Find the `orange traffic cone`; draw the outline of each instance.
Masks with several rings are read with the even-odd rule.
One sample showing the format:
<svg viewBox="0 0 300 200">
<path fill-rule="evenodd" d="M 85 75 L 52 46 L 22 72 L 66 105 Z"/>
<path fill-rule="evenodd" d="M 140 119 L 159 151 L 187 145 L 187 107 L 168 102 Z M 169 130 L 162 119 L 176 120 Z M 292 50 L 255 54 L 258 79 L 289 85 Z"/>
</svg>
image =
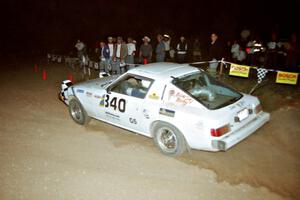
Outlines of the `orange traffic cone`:
<svg viewBox="0 0 300 200">
<path fill-rule="evenodd" d="M 73 83 L 74 80 L 72 74 L 69 74 L 68 76 L 68 80 L 69 80 Z"/>
<path fill-rule="evenodd" d="M 144 65 L 149 63 L 148 62 L 148 61 L 145 57 L 143 64 L 144 62 Z"/>
<path fill-rule="evenodd" d="M 45 80 L 47 79 L 47 74 L 45 69 L 43 69 L 42 74 L 42 79 Z"/>
<path fill-rule="evenodd" d="M 36 63 L 34 66 L 34 72 L 37 73 L 38 71 L 38 67 Z"/>
</svg>

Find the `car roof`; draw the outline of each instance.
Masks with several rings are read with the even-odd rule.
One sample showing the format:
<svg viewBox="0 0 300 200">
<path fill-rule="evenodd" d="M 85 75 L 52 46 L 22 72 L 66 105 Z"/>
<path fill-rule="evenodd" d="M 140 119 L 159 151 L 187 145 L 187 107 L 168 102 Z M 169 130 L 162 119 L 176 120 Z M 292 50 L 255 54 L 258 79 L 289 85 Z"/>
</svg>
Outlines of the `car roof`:
<svg viewBox="0 0 300 200">
<path fill-rule="evenodd" d="M 134 74 L 146 77 L 157 80 L 168 80 L 173 78 L 171 77 L 179 77 L 186 74 L 199 71 L 200 70 L 195 67 L 193 67 L 187 64 L 181 64 L 164 62 L 161 62 L 157 63 L 153 63 L 145 65 L 140 66 L 132 69 L 127 72 L 133 74 Z"/>
</svg>

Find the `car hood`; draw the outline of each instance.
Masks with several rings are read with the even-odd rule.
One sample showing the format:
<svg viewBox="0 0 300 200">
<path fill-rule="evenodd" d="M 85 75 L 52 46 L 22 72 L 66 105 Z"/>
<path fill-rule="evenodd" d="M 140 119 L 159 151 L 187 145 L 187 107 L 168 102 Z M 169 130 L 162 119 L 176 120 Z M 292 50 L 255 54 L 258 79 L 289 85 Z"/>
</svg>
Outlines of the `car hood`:
<svg viewBox="0 0 300 200">
<path fill-rule="evenodd" d="M 113 75 L 115 76 L 110 76 L 102 78 L 99 78 L 83 82 L 79 83 L 74 85 L 75 88 L 86 89 L 93 89 L 100 88 L 104 89 L 108 87 L 107 86 L 119 77 L 118 75 Z"/>
</svg>

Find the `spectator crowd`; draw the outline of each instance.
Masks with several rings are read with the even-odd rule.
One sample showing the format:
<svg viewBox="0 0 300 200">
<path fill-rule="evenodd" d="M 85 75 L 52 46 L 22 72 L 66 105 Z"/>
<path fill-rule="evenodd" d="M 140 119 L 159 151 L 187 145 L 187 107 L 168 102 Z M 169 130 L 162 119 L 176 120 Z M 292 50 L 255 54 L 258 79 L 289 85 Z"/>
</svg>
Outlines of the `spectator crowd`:
<svg viewBox="0 0 300 200">
<path fill-rule="evenodd" d="M 109 36 L 106 40 L 101 40 L 92 51 L 88 51 L 86 45 L 82 41 L 78 40 L 74 47 L 77 49 L 77 55 L 80 60 L 84 60 L 90 58 L 99 62 L 100 70 L 108 73 L 117 74 L 121 74 L 132 68 L 137 64 L 145 64 L 153 62 L 176 62 L 180 63 L 204 61 L 217 61 L 223 59 L 230 62 L 252 66 L 276 69 L 285 69 L 298 70 L 298 57 L 299 53 L 297 37 L 293 32 L 289 40 L 282 40 L 278 39 L 278 34 L 272 32 L 267 42 L 262 41 L 245 27 L 240 34 L 240 38 L 232 41 L 227 41 L 224 46 L 221 42 L 217 33 L 211 33 L 208 45 L 203 45 L 198 37 L 192 39 L 188 41 L 184 36 L 180 36 L 177 41 L 173 40 L 168 34 L 158 34 L 153 42 L 148 36 L 144 36 L 141 40 L 141 44 L 137 47 L 137 41 L 130 37 L 125 41 L 122 36 L 114 37 Z M 209 66 L 210 73 L 214 74 L 218 66 L 218 62 L 212 62 Z"/>
</svg>

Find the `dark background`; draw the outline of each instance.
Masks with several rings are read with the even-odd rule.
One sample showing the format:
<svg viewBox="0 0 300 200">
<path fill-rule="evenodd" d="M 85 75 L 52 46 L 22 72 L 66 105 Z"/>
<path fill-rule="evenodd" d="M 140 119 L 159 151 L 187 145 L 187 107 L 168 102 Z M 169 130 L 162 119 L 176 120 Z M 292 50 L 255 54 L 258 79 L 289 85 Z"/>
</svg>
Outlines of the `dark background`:
<svg viewBox="0 0 300 200">
<path fill-rule="evenodd" d="M 215 1 L 211 0 L 203 1 L 171 1 L 167 0 L 163 1 L 146 1 L 130 0 L 126 1 L 100 0 L 73 1 L 51 0 L 10 0 L 3 3 L 1 15 L 2 20 L 1 43 L 1 55 L 20 54 L 44 54 L 50 51 L 61 53 L 69 52 L 73 47 L 77 39 L 83 40 L 89 47 L 93 47 L 97 40 L 104 39 L 109 35 L 116 36 L 120 35 L 125 37 L 132 36 L 139 42 L 144 34 L 153 38 L 157 33 L 168 33 L 175 39 L 183 35 L 188 38 L 199 36 L 202 41 L 209 41 L 209 34 L 213 31 L 218 31 L 221 40 L 225 41 L 231 39 L 238 38 L 240 32 L 244 25 L 248 26 L 252 32 L 266 40 L 272 30 L 278 32 L 281 38 L 288 39 L 292 32 L 299 32 L 299 3 L 295 1 L 261 1 L 255 0 L 247 1 L 239 0 Z"/>
</svg>

